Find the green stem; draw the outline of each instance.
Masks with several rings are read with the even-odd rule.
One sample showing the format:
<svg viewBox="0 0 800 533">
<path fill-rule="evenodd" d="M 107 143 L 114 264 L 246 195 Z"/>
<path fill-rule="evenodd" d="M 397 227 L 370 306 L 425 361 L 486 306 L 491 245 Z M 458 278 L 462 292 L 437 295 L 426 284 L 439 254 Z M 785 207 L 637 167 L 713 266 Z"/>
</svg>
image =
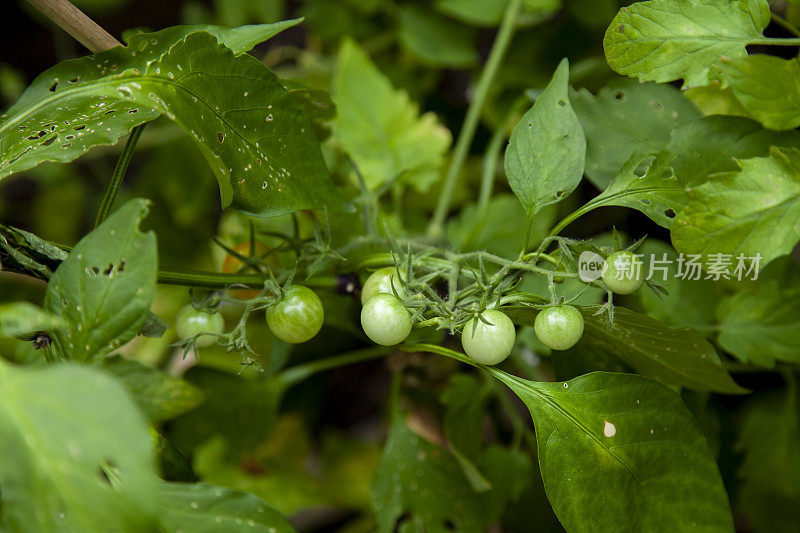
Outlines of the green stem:
<svg viewBox="0 0 800 533">
<path fill-rule="evenodd" d="M 158 273 L 158 283 L 177 285 L 183 285 L 210 288 L 223 288 L 235 284 L 245 285 L 251 288 L 263 288 L 263 277 L 257 274 L 233 274 L 185 270 L 178 271 L 166 269 L 161 269 Z M 329 288 L 337 286 L 338 282 L 335 277 L 315 277 L 300 281 L 303 285 L 320 288 Z"/>
<path fill-rule="evenodd" d="M 762 38 L 760 39 L 756 39 L 748 42 L 747 45 L 763 45 L 786 46 L 800 46 L 800 38 Z"/>
<path fill-rule="evenodd" d="M 483 158 L 481 185 L 478 200 L 471 230 L 467 233 L 461 244 L 461 249 L 468 249 L 474 246 L 484 226 L 496 176 L 498 159 L 511 124 L 516 117 L 520 102 L 516 102 L 512 107 L 503 123 L 497 128 L 492 137 Z"/>
<path fill-rule="evenodd" d="M 560 221 L 551 231 L 548 237 L 552 237 L 558 235 L 562 231 L 570 224 L 580 217 L 596 208 L 592 201 L 590 201 Z"/>
<path fill-rule="evenodd" d="M 522 0 L 511 0 L 508 5 L 496 39 L 494 43 L 485 67 L 481 75 L 476 88 L 475 96 L 469 107 L 453 153 L 434 214 L 428 227 L 428 237 L 439 238 L 443 235 L 444 225 L 460 174 L 476 131 L 482 110 L 497 72 L 511 42 L 515 29 L 515 24 Z"/>
<path fill-rule="evenodd" d="M 378 346 L 374 346 L 369 348 L 349 352 L 328 358 L 322 359 L 291 367 L 279 373 L 277 377 L 279 381 L 284 387 L 288 388 L 310 377 L 315 374 L 339 367 L 378 358 L 383 356 L 393 351 L 394 347 Z"/>
<path fill-rule="evenodd" d="M 794 25 L 787 20 L 775 13 L 772 13 L 772 20 L 785 29 L 796 36 L 800 37 L 800 30 Z"/>
<path fill-rule="evenodd" d="M 137 143 L 146 124 L 136 125 L 131 131 L 119 160 L 118 160 L 95 220 L 95 227 L 99 226 L 107 217 L 116 197 L 119 188 L 125 175 Z"/>
</svg>

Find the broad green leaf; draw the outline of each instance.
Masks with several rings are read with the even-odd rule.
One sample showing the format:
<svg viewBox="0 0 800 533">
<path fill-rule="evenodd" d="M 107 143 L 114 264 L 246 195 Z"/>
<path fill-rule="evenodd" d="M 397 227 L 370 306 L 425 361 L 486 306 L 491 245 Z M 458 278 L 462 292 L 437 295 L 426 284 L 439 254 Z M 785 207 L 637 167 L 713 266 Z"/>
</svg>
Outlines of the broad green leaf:
<svg viewBox="0 0 800 533">
<path fill-rule="evenodd" d="M 40 331 L 47 331 L 51 332 L 55 330 L 65 328 L 67 324 L 65 320 L 47 313 L 37 306 L 26 302 L 15 302 L 0 305 L 0 336 L 20 336 L 33 334 Z"/>
<path fill-rule="evenodd" d="M 534 105 L 522 118 L 513 131 L 505 156 L 505 171 L 512 189 L 528 212 L 533 215 L 548 205 L 556 203 L 571 193 L 578 185 L 583 175 L 586 152 L 586 140 L 577 117 L 570 104 L 568 93 L 569 71 L 568 61 L 563 59 L 547 87 L 537 99 Z"/>
<path fill-rule="evenodd" d="M 447 409 L 444 416 L 443 425 L 449 448 L 461 467 L 464 474 L 475 492 L 484 492 L 492 488 L 491 484 L 481 472 L 476 465 L 482 449 L 483 423 L 488 398 L 486 389 L 481 387 L 479 383 L 474 377 L 464 374 L 456 374 L 451 377 L 450 382 L 440 398 Z"/>
<path fill-rule="evenodd" d="M 604 189 L 634 152 L 653 153 L 663 150 L 669 142 L 673 128 L 679 123 L 699 116 L 698 109 L 676 89 L 667 85 L 659 85 L 652 83 L 641 84 L 633 80 L 616 80 L 600 90 L 597 95 L 593 95 L 584 88 L 570 95 L 570 100 L 586 135 L 587 144 L 586 175 L 599 189 Z"/>
<path fill-rule="evenodd" d="M 411 349 L 444 355 L 482 369 L 510 387 L 530 409 L 536 432 L 540 469 L 549 501 L 562 524 L 569 531 L 654 531 L 733 531 L 733 523 L 727 497 L 717 465 L 695 420 L 679 395 L 655 381 L 637 375 L 596 372 L 565 382 L 534 382 L 511 375 L 496 368 L 475 364 L 464 354 L 434 345 L 416 344 Z"/>
<path fill-rule="evenodd" d="M 723 58 L 731 59 L 746 56 L 746 45 L 758 42 L 763 37 L 762 32 L 771 19 L 767 0 L 650 0 L 622 8 L 607 29 L 603 43 L 608 63 L 615 71 L 645 81 L 667 82 L 683 78 L 684 88 L 706 85 L 712 81 L 711 68 L 719 66 Z"/>
<path fill-rule="evenodd" d="M 19 368 L 0 362 L 0 453 L 4 459 L 0 462 L 0 484 L 2 488 L 2 512 L 0 516 L 0 529 L 7 531 L 147 531 L 155 529 L 150 517 L 155 516 L 158 501 L 153 446 L 144 420 L 129 397 L 119 385 L 98 371 L 90 368 L 67 365 L 50 366 L 43 369 Z M 102 468 L 113 471 L 113 484 L 102 480 Z"/>
<path fill-rule="evenodd" d="M 663 227 L 669 228 L 673 226 L 676 215 L 684 209 L 689 201 L 689 193 L 707 180 L 712 174 L 738 169 L 734 158 L 745 158 L 768 154 L 771 146 L 797 146 L 800 142 L 800 135 L 765 130 L 752 120 L 736 117 L 710 116 L 688 121 L 680 124 L 674 129 L 670 141 L 665 150 L 651 155 L 637 153 L 625 164 L 611 183 L 601 194 L 589 202 L 583 209 L 587 211 L 598 207 L 616 205 L 639 210 Z"/>
<path fill-rule="evenodd" d="M 672 227 L 672 242 L 677 250 L 685 253 L 706 255 L 719 253 L 729 254 L 736 258 L 742 253 L 746 259 L 761 255 L 761 267 L 778 256 L 789 254 L 800 239 L 800 150 L 773 148 L 769 157 L 760 157 L 739 161 L 740 171 L 720 174 L 688 193 L 689 203 L 679 215 Z"/>
<path fill-rule="evenodd" d="M 412 4 L 407 4 L 400 7 L 399 18 L 400 27 L 399 32 L 400 42 L 406 49 L 426 64 L 437 67 L 467 68 L 475 65 L 478 60 L 478 53 L 475 43 L 476 36 L 474 30 L 436 13 L 416 6 Z"/>
<path fill-rule="evenodd" d="M 197 533 L 291 533 L 295 531 L 280 514 L 254 495 L 202 483 L 197 484 L 179 483 L 162 483 L 159 492 L 161 507 L 160 515 L 161 529 L 164 533 L 178 533 L 182 531 Z"/>
<path fill-rule="evenodd" d="M 729 81 L 732 92 L 750 116 L 756 119 L 767 128 L 775 130 L 791 130 L 800 126 L 800 63 L 797 58 L 785 60 L 780 58 L 761 54 L 724 61 L 723 64 L 724 78 Z"/>
<path fill-rule="evenodd" d="M 284 388 L 276 378 L 246 378 L 206 368 L 198 367 L 190 370 L 186 373 L 185 380 L 201 391 L 204 400 L 201 405 L 177 418 L 170 425 L 170 440 L 181 450 L 186 453 L 191 453 L 199 446 L 210 439 L 219 436 L 224 437 L 231 456 L 236 457 L 249 453 L 259 445 L 273 427 L 276 421 L 278 407 L 283 396 Z"/>
<path fill-rule="evenodd" d="M 800 308 L 797 304 L 800 300 L 800 285 L 789 287 L 780 285 L 774 280 L 765 280 L 732 295 L 721 302 L 717 310 L 719 322 L 719 333 L 718 342 L 721 347 L 743 362 L 772 368 L 776 361 L 790 363 L 800 363 Z"/>
<path fill-rule="evenodd" d="M 767 396 L 756 400 L 749 405 L 742 422 L 736 448 L 744 457 L 737 475 L 740 481 L 738 501 L 754 531 L 795 531 L 800 521 L 800 509 L 797 504 L 800 493 L 800 451 L 800 405 L 797 398 L 796 383 L 793 378 L 789 383 L 785 397 Z"/>
<path fill-rule="evenodd" d="M 592 373 L 563 383 L 531 382 L 491 369 L 492 373 L 517 393 L 530 410 L 536 430 L 540 466 L 548 498 L 562 524 L 569 531 L 620 531 L 620 526 L 629 531 L 734 531 L 727 497 L 716 463 L 696 422 L 678 395 L 655 381 L 629 374 Z"/>
<path fill-rule="evenodd" d="M 441 12 L 464 22 L 479 26 L 492 27 L 499 26 L 510 0 L 436 0 L 435 7 Z M 561 0 L 522 0 L 522 8 L 516 24 L 522 25 L 538 21 L 549 13 L 558 9 L 561 5 Z"/>
<path fill-rule="evenodd" d="M 748 117 L 748 113 L 735 96 L 730 86 L 723 89 L 717 81 L 709 85 L 691 88 L 683 92 L 683 95 L 695 105 L 701 111 L 703 115 L 727 115 Z"/>
<path fill-rule="evenodd" d="M 79 242 L 50 278 L 45 296 L 44 311 L 67 320 L 69 327 L 52 335 L 55 352 L 62 358 L 87 361 L 103 356 L 129 341 L 140 332 L 148 317 L 157 278 L 157 251 L 155 234 L 151 232 L 143 234 L 137 228 L 148 212 L 147 202 L 138 198 L 127 203 Z"/>
<path fill-rule="evenodd" d="M 207 33 L 197 32 L 166 44 L 154 34 L 136 34 L 129 45 L 58 65 L 40 76 L 0 123 L 0 177 L 28 168 L 45 160 L 68 162 L 98 144 L 113 144 L 134 126 L 163 114 L 180 125 L 196 141 L 219 181 L 223 207 L 231 204 L 245 211 L 268 216 L 305 208 L 324 206 L 341 207 L 341 199 L 332 183 L 310 124 L 299 106 L 275 76 L 255 58 L 246 54 L 236 55 Z"/>
<path fill-rule="evenodd" d="M 171 376 L 153 368 L 144 365 L 136 361 L 119 357 L 115 357 L 102 360 L 101 368 L 117 378 L 118 382 L 126 388 L 146 417 L 152 422 L 158 422 L 172 419 L 194 408 L 201 403 L 203 397 L 198 389 L 184 380 Z"/>
<path fill-rule="evenodd" d="M 427 531 L 433 533 L 443 533 L 447 531 L 480 532 L 487 530 L 486 516 L 482 509 L 481 496 L 472 490 L 464 477 L 457 461 L 449 452 L 414 433 L 407 425 L 399 411 L 394 414 L 392 424 L 382 457 L 375 473 L 372 489 L 372 498 L 380 533 L 399 531 Z M 406 514 L 406 519 L 398 522 Z"/>
<path fill-rule="evenodd" d="M 337 114 L 333 125 L 335 134 L 344 149 L 353 159 L 371 190 L 398 179 L 424 192 L 439 179 L 445 155 L 451 143 L 451 134 L 431 112 L 420 115 L 418 109 L 405 92 L 394 89 L 389 81 L 377 68 L 353 40 L 346 40 L 341 47 L 332 84 L 333 97 L 337 107 Z"/>
<path fill-rule="evenodd" d="M 617 356 L 641 374 L 658 380 L 666 385 L 676 385 L 696 390 L 705 390 L 730 394 L 739 394 L 747 391 L 737 385 L 722 365 L 720 359 L 713 346 L 697 331 L 691 328 L 671 328 L 657 320 L 621 307 L 615 307 L 614 324 L 609 330 L 603 320 L 586 313 L 584 335 L 580 342 L 584 347 Z"/>
</svg>

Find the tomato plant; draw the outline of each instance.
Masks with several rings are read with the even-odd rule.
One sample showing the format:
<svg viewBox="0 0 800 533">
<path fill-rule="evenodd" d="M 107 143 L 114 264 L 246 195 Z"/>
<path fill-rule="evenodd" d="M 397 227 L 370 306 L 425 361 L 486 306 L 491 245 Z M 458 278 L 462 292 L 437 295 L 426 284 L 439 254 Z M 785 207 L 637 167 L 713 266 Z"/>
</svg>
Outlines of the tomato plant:
<svg viewBox="0 0 800 533">
<path fill-rule="evenodd" d="M 0 530 L 9 532 L 206 531 L 456 531 L 461 532 L 596 531 L 795 531 L 800 520 L 800 415 L 796 381 L 800 362 L 800 67 L 800 8 L 795 0 L 429 0 L 75 1 L 91 18 L 61 0 L 6 4 L 0 87 Z"/>
</svg>

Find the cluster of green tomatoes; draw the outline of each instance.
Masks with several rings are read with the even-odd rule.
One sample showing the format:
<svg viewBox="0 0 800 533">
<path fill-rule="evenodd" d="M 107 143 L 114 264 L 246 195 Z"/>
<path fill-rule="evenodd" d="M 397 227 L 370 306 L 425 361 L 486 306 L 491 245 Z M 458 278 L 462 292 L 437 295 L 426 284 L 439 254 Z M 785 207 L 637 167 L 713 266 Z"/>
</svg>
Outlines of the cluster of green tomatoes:
<svg viewBox="0 0 800 533">
<path fill-rule="evenodd" d="M 393 346 L 406 340 L 413 328 L 412 313 L 402 304 L 405 293 L 399 271 L 392 266 L 374 271 L 366 280 L 361 291 L 361 324 L 366 336 L 378 345 Z M 266 310 L 266 324 L 277 338 L 290 343 L 303 343 L 314 337 L 322 327 L 325 312 L 320 298 L 312 289 L 298 285 L 284 286 L 281 299 Z M 462 328 L 461 341 L 465 353 L 477 363 L 488 365 L 498 364 L 509 356 L 515 343 L 516 335 L 514 322 L 499 309 L 485 309 L 466 322 Z M 584 321 L 581 311 L 575 306 L 562 303 L 554 303 L 539 311 L 534 322 L 534 330 L 537 337 L 544 345 L 553 350 L 566 350 L 575 345 L 583 335 Z M 221 334 L 224 328 L 223 317 L 217 312 L 197 308 L 189 303 L 177 313 L 175 329 L 180 339 L 195 338 L 198 348 L 214 344 L 214 335 L 197 336 L 202 333 Z M 630 251 L 619 251 L 608 256 L 602 279 L 607 288 L 616 294 L 629 294 L 642 286 L 643 280 L 638 268 L 622 275 L 620 271 L 642 261 Z"/>
</svg>

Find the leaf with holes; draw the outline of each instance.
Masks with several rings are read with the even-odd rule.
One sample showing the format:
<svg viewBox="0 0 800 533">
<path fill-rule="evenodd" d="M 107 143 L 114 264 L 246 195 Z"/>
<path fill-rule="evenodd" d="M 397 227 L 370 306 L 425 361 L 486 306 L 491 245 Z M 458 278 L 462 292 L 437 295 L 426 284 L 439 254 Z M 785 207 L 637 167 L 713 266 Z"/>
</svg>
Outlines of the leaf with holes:
<svg viewBox="0 0 800 533">
<path fill-rule="evenodd" d="M 160 520 L 161 530 L 165 533 L 178 533 L 182 531 L 190 531 L 194 533 L 294 533 L 293 529 L 280 514 L 254 495 L 208 484 L 163 483 L 159 492 L 161 505 Z"/>
<path fill-rule="evenodd" d="M 768 0 L 699 0 L 688 2 L 681 0 L 650 0 L 635 3 L 620 10 L 607 29 L 603 43 L 608 64 L 617 72 L 646 81 L 666 82 L 684 78 L 684 88 L 707 85 L 712 81 L 711 67 L 719 67 L 722 58 L 734 58 L 746 56 L 746 45 L 756 43 L 763 38 L 762 32 L 770 21 Z"/>
<path fill-rule="evenodd" d="M 570 95 L 570 99 L 587 138 L 586 175 L 599 189 L 604 189 L 634 152 L 654 153 L 665 149 L 670 140 L 670 136 L 674 127 L 681 122 L 698 117 L 699 113 L 695 106 L 676 89 L 667 85 L 657 85 L 653 83 L 640 84 L 633 80 L 617 80 L 602 88 L 597 95 L 593 95 L 584 88 Z"/>
<path fill-rule="evenodd" d="M 112 144 L 134 126 L 163 114 L 186 130 L 199 145 L 219 181 L 223 207 L 231 204 L 247 212 L 268 216 L 306 208 L 326 206 L 341 208 L 343 201 L 331 181 L 311 125 L 300 107 L 276 77 L 256 59 L 246 54 L 237 54 L 217 43 L 215 36 L 196 31 L 175 42 L 162 54 L 162 41 L 149 34 L 134 34 L 129 45 L 54 67 L 56 73 L 46 73 L 7 114 L 0 125 L 0 142 L 3 152 L 0 168 L 0 177 L 29 167 L 44 160 L 70 161 L 97 144 Z M 46 80 L 67 77 L 65 87 L 41 97 Z M 143 63 L 143 56 L 152 58 Z"/>
<path fill-rule="evenodd" d="M 79 242 L 50 278 L 45 296 L 44 310 L 66 320 L 70 327 L 53 335 L 53 347 L 60 358 L 88 361 L 109 353 L 137 335 L 147 321 L 154 293 L 158 267 L 155 235 L 151 232 L 144 234 L 139 231 L 138 225 L 148 212 L 147 202 L 138 198 L 127 203 Z"/>
<path fill-rule="evenodd" d="M 572 192 L 578 185 L 583 175 L 586 152 L 586 140 L 577 117 L 570 104 L 568 94 L 569 68 L 568 60 L 563 59 L 550 82 L 531 108 L 515 127 L 505 154 L 505 169 L 510 186 L 528 212 L 534 214 L 547 206 L 558 202 Z"/>
<path fill-rule="evenodd" d="M 581 342 L 586 349 L 599 351 L 621 359 L 641 374 L 656 379 L 665 384 L 685 387 L 695 390 L 732 394 L 740 394 L 748 391 L 737 384 L 722 365 L 720 358 L 713 346 L 695 329 L 686 327 L 671 328 L 657 320 L 621 307 L 615 307 L 614 325 L 609 329 L 602 319 L 585 312 L 585 331 Z"/>
<path fill-rule="evenodd" d="M 795 59 L 786 60 L 776 57 L 760 54 L 722 62 L 725 79 L 729 81 L 731 90 L 748 114 L 768 128 L 776 130 L 791 130 L 800 126 L 800 63 Z"/>
<path fill-rule="evenodd" d="M 789 254 L 800 239 L 800 149 L 773 148 L 769 156 L 738 161 L 739 172 L 728 172 L 717 175 L 688 194 L 689 202 L 673 224 L 671 235 L 673 244 L 679 252 L 709 256 L 713 254 L 727 254 L 735 259 L 742 254 L 746 258 L 753 258 L 760 254 L 761 267 L 778 256 Z"/>
<path fill-rule="evenodd" d="M 737 169 L 735 158 L 745 158 L 768 154 L 771 146 L 800 146 L 800 134 L 793 132 L 779 133 L 765 130 L 752 120 L 739 117 L 709 116 L 702 117 L 679 124 L 673 131 L 669 144 L 660 152 L 649 155 L 637 153 L 630 158 L 606 189 L 582 208 L 584 212 L 603 206 L 624 206 L 641 211 L 661 226 L 668 228 L 673 227 L 675 216 L 684 209 L 689 201 L 689 193 L 707 180 L 713 174 Z"/>
<path fill-rule="evenodd" d="M 121 386 L 97 370 L 84 366 L 60 365 L 37 369 L 12 366 L 0 360 L 0 454 L 0 483 L 2 487 L 3 511 L 0 515 L 0 528 L 4 531 L 153 531 L 155 524 L 150 518 L 156 515 L 158 482 L 156 476 L 153 445 L 145 421 Z M 103 470 L 108 471 L 113 482 L 104 481 Z"/>
</svg>

